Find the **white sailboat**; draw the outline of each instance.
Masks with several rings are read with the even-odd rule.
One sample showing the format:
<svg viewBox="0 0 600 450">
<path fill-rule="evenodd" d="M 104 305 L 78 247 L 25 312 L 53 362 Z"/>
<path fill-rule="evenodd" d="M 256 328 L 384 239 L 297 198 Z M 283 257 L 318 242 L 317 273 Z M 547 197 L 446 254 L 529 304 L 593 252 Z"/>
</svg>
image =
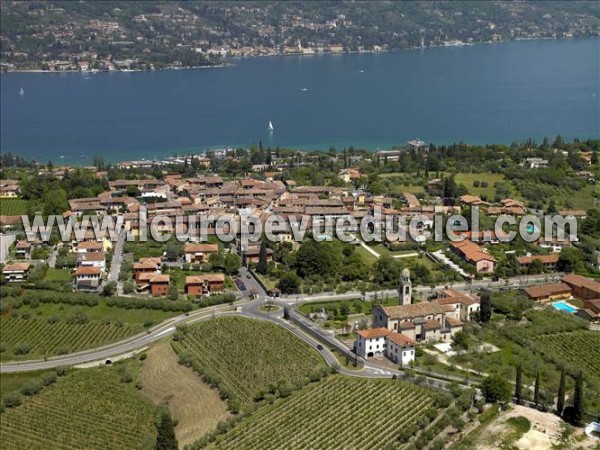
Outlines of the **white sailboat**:
<svg viewBox="0 0 600 450">
<path fill-rule="evenodd" d="M 274 128 L 272 123 L 270 120 L 268 126 L 268 131 L 271 132 L 273 132 Z"/>
<path fill-rule="evenodd" d="M 19 95 L 23 96 L 25 93 L 24 89 L 22 86 L 19 91 Z"/>
</svg>

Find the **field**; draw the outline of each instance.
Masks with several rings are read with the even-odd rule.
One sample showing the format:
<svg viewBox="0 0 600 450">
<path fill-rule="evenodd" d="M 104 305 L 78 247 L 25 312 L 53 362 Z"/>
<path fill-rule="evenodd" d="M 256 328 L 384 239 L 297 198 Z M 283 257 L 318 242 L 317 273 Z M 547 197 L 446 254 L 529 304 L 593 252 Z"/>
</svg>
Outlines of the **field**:
<svg viewBox="0 0 600 450">
<path fill-rule="evenodd" d="M 455 176 L 455 180 L 457 184 L 464 184 L 470 194 L 480 196 L 485 196 L 489 201 L 493 201 L 496 194 L 496 190 L 494 186 L 495 183 L 504 180 L 504 175 L 500 174 L 486 173 L 482 174 L 466 173 L 457 173 Z M 489 185 L 486 187 L 474 187 L 472 183 L 476 180 L 480 181 L 486 181 Z"/>
<path fill-rule="evenodd" d="M 142 332 L 145 325 L 158 323 L 177 314 L 158 310 L 128 309 L 107 306 L 103 300 L 96 306 L 76 306 L 50 303 L 34 306 L 24 305 L 0 317 L 1 360 L 33 359 L 74 352 L 115 342 Z"/>
<path fill-rule="evenodd" d="M 149 350 L 139 374 L 139 380 L 142 384 L 142 392 L 156 404 L 167 404 L 174 419 L 178 421 L 175 431 L 180 446 L 184 446 L 193 442 L 202 437 L 205 433 L 214 429 L 219 421 L 224 420 L 229 416 L 226 405 L 219 397 L 219 393 L 204 383 L 198 375 L 191 369 L 178 364 L 177 357 L 168 341 L 161 341 Z"/>
<path fill-rule="evenodd" d="M 32 359 L 39 357 L 70 353 L 115 342 L 143 331 L 143 326 L 107 324 L 89 322 L 81 324 L 61 321 L 52 324 L 46 319 L 14 317 L 8 316 L 0 319 L 2 345 L 3 349 L 1 359 Z"/>
<path fill-rule="evenodd" d="M 0 432 L 3 449 L 45 448 L 60 449 L 84 448 L 89 449 L 109 449 L 153 448 L 156 434 L 154 423 L 154 407 L 136 391 L 131 383 L 127 384 L 121 381 L 116 368 L 103 367 L 72 372 L 64 377 L 60 377 L 54 385 L 45 388 L 36 395 L 24 398 L 22 405 L 4 411 L 0 417 Z"/>
<path fill-rule="evenodd" d="M 0 215 L 9 215 L 7 216 L 15 215 L 19 215 L 26 214 L 27 210 L 28 202 L 25 200 L 17 198 L 0 198 Z"/>
<path fill-rule="evenodd" d="M 160 243 L 155 241 L 149 238 L 147 242 L 131 241 L 127 241 L 124 243 L 123 250 L 124 253 L 133 253 L 133 257 L 136 262 L 139 258 L 146 257 L 155 257 L 162 256 L 166 249 L 166 243 Z"/>
<path fill-rule="evenodd" d="M 433 392 L 414 385 L 398 381 L 365 379 L 335 375 L 307 387 L 301 391 L 260 410 L 244 422 L 216 440 L 209 448 L 259 448 L 268 449 L 303 448 L 336 448 L 377 449 L 402 447 L 397 438 L 399 431 L 410 424 L 416 424 L 426 410 L 433 405 Z"/>
<path fill-rule="evenodd" d="M 547 351 L 550 356 L 558 361 L 563 361 L 577 369 L 582 370 L 586 373 L 590 374 L 600 375 L 600 333 L 592 331 L 576 331 L 574 332 L 560 333 L 535 337 L 534 340 Z"/>
<path fill-rule="evenodd" d="M 236 317 L 226 317 L 213 320 L 192 327 L 184 334 L 182 340 L 173 343 L 178 353 L 188 353 L 192 359 L 218 376 L 226 389 L 238 398 L 242 405 L 251 403 L 259 392 L 269 389 L 270 385 L 283 380 L 292 383 L 305 379 L 309 373 L 325 365 L 318 353 L 292 334 L 277 325 L 268 322 Z"/>
</svg>

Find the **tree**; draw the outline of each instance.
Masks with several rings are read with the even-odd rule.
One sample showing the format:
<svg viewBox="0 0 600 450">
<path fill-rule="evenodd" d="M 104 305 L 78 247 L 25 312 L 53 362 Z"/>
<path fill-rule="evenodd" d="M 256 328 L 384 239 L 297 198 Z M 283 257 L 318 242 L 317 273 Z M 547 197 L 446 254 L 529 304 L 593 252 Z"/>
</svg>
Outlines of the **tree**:
<svg viewBox="0 0 600 450">
<path fill-rule="evenodd" d="M 259 259 L 258 263 L 256 267 L 256 271 L 261 274 L 266 274 L 268 270 L 267 253 L 266 243 L 263 240 L 260 245 L 259 254 Z"/>
<path fill-rule="evenodd" d="M 582 255 L 580 250 L 576 248 L 571 248 L 567 247 L 562 250 L 559 256 L 557 264 L 557 270 L 564 272 L 574 272 L 578 266 L 582 264 Z"/>
<path fill-rule="evenodd" d="M 480 321 L 483 323 L 487 323 L 490 321 L 492 314 L 492 310 L 490 294 L 486 292 L 481 295 L 480 302 Z"/>
<path fill-rule="evenodd" d="M 511 395 L 511 387 L 508 381 L 504 378 L 498 375 L 491 375 L 482 382 L 480 386 L 483 395 L 487 403 L 498 403 L 502 405 L 506 404 L 510 401 Z"/>
<path fill-rule="evenodd" d="M 102 290 L 102 295 L 107 297 L 112 296 L 116 293 L 117 284 L 113 281 L 110 281 L 105 284 Z"/>
<path fill-rule="evenodd" d="M 539 406 L 540 402 L 540 371 L 538 370 L 537 372 L 534 389 L 534 402 L 536 406 Z"/>
<path fill-rule="evenodd" d="M 52 189 L 44 193 L 42 197 L 43 209 L 43 213 L 45 216 L 61 214 L 69 209 L 66 192 L 62 189 Z"/>
<path fill-rule="evenodd" d="M 301 280 L 294 272 L 287 272 L 281 276 L 278 287 L 283 294 L 293 294 L 298 293 L 300 288 Z"/>
<path fill-rule="evenodd" d="M 177 261 L 177 260 L 179 256 L 180 246 L 175 243 L 171 242 L 171 243 L 167 244 L 166 251 L 166 258 L 167 260 L 172 262 Z"/>
<path fill-rule="evenodd" d="M 580 426 L 583 422 L 584 408 L 583 385 L 583 376 L 582 371 L 579 371 L 576 378 L 575 383 L 575 388 L 573 406 L 573 410 L 572 421 L 575 425 Z"/>
<path fill-rule="evenodd" d="M 561 371 L 560 383 L 559 384 L 557 399 L 557 413 L 561 416 L 565 407 L 565 403 L 566 381 L 566 373 L 564 365 Z"/>
<path fill-rule="evenodd" d="M 168 296 L 169 299 L 174 301 L 178 299 L 179 294 L 176 286 L 173 285 L 169 287 Z"/>
<path fill-rule="evenodd" d="M 469 346 L 469 339 L 467 333 L 466 333 L 462 330 L 458 332 L 452 338 L 453 342 L 452 346 L 457 349 L 459 349 L 468 350 Z"/>
<path fill-rule="evenodd" d="M 166 408 L 161 408 L 156 424 L 157 432 L 156 444 L 155 449 L 158 450 L 178 450 L 178 443 L 175 434 L 173 421 L 169 412 Z"/>
<path fill-rule="evenodd" d="M 224 269 L 227 274 L 231 275 L 236 274 L 239 270 L 241 266 L 241 259 L 237 254 L 230 253 L 225 256 L 224 261 Z"/>
<path fill-rule="evenodd" d="M 515 392 L 516 404 L 520 405 L 521 403 L 522 405 L 522 365 L 520 362 L 517 367 L 515 385 Z"/>
</svg>

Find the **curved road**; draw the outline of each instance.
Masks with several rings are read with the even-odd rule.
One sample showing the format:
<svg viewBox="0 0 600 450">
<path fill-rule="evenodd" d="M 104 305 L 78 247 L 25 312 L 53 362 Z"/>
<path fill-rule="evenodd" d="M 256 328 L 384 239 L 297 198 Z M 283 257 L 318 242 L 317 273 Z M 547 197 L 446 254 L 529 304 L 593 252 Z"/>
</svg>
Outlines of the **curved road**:
<svg viewBox="0 0 600 450">
<path fill-rule="evenodd" d="M 338 360 L 327 347 L 335 348 L 343 354 L 355 356 L 346 346 L 333 336 L 324 331 L 302 315 L 294 310 L 293 306 L 302 303 L 343 298 L 349 294 L 312 296 L 299 299 L 291 298 L 274 299 L 274 303 L 281 307 L 278 311 L 268 313 L 260 310 L 263 300 L 244 300 L 233 305 L 221 305 L 201 309 L 169 319 L 143 333 L 119 342 L 96 348 L 61 356 L 51 357 L 44 360 L 34 360 L 18 362 L 9 362 L 0 364 L 0 373 L 7 373 L 42 370 L 111 359 L 140 349 L 175 332 L 177 326 L 210 319 L 217 316 L 234 314 L 257 319 L 272 321 L 285 328 L 312 346 L 322 345 L 320 352 L 327 363 L 331 366 L 339 365 Z M 340 372 L 353 376 L 378 377 L 405 376 L 404 372 L 391 368 L 384 368 L 359 358 L 363 366 L 362 370 L 355 370 L 339 367 Z M 541 281 L 538 277 L 522 277 L 500 285 L 513 287 L 530 283 L 534 280 Z M 282 320 L 283 307 L 288 307 L 291 321 Z M 260 289 L 262 299 L 266 298 L 265 292 Z M 419 288 L 424 291 L 430 288 Z M 442 289 L 443 285 L 435 288 Z"/>
</svg>

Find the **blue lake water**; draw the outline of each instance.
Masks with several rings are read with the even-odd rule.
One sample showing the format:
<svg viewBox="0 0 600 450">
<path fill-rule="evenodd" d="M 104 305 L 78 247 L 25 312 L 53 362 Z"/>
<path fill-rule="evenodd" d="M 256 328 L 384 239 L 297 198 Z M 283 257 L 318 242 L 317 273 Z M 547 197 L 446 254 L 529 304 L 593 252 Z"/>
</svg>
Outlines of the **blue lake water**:
<svg viewBox="0 0 600 450">
<path fill-rule="evenodd" d="M 416 137 L 438 144 L 463 140 L 472 143 L 504 142 L 561 134 L 566 138 L 600 137 L 599 39 L 526 41 L 452 48 L 438 48 L 371 54 L 271 57 L 236 60 L 228 67 L 207 69 L 133 73 L 65 74 L 11 73 L 1 75 L 1 127 L 0 150 L 16 152 L 44 162 L 48 160 L 84 163 L 100 153 L 108 160 L 162 157 L 175 152 L 259 143 L 309 149 L 349 146 L 384 149 Z M 266 129 L 270 119 L 275 129 L 271 136 Z M 22 86 L 26 94 L 18 95 Z"/>
</svg>

